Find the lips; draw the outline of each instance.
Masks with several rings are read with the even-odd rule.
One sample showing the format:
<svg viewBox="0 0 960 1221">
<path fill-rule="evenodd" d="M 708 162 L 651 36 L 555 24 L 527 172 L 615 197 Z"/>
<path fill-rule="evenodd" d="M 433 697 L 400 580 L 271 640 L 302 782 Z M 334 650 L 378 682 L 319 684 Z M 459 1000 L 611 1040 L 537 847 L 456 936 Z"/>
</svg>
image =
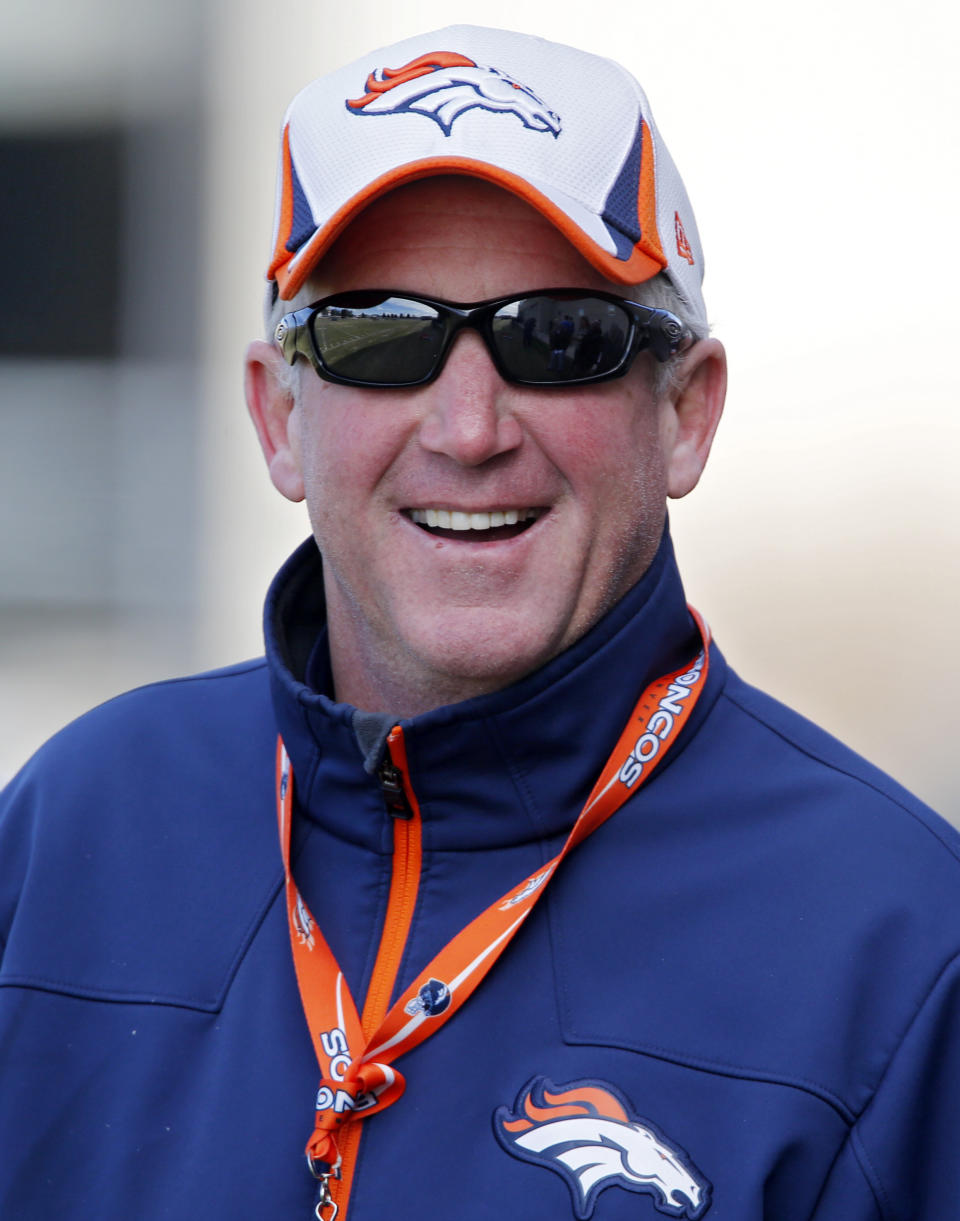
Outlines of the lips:
<svg viewBox="0 0 960 1221">
<path fill-rule="evenodd" d="M 546 510 L 541 507 L 530 507 L 468 511 L 459 508 L 411 508 L 405 512 L 410 520 L 426 532 L 439 538 L 472 542 L 491 542 L 516 537 L 530 527 Z"/>
</svg>

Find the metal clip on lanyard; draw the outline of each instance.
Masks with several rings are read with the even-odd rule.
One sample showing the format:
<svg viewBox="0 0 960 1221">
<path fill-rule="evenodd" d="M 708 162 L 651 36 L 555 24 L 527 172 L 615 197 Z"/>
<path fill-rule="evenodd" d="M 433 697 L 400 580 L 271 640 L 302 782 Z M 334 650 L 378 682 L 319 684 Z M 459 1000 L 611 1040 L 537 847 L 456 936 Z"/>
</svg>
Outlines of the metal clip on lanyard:
<svg viewBox="0 0 960 1221">
<path fill-rule="evenodd" d="M 332 1167 L 325 1163 L 319 1163 L 308 1154 L 307 1161 L 311 1174 L 320 1182 L 319 1196 L 314 1210 L 317 1221 L 335 1221 L 339 1209 L 330 1192 L 329 1183 L 330 1177 L 339 1178 L 340 1159 Z M 318 1165 L 328 1165 L 328 1169 L 324 1171 L 317 1170 Z M 329 1215 L 325 1217 L 324 1212 L 327 1208 L 331 1209 Z"/>
</svg>

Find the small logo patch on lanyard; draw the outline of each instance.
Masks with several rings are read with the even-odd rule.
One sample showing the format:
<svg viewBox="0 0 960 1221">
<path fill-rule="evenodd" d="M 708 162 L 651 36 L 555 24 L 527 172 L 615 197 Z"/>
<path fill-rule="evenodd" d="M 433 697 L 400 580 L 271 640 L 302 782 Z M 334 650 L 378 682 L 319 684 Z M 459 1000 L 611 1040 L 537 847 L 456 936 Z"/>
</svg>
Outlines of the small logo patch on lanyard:
<svg viewBox="0 0 960 1221">
<path fill-rule="evenodd" d="M 446 1010 L 450 1003 L 451 995 L 448 985 L 432 978 L 427 983 L 421 986 L 417 996 L 411 1000 L 405 1005 L 404 1010 L 409 1016 L 415 1016 L 422 1013 L 428 1016 L 438 1016 Z"/>
</svg>

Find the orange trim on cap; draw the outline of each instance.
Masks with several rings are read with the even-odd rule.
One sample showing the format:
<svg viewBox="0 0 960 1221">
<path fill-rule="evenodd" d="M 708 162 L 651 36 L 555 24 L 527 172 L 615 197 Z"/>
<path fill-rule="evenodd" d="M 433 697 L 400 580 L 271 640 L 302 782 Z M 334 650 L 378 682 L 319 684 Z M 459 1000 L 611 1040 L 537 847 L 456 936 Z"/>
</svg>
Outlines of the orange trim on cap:
<svg viewBox="0 0 960 1221">
<path fill-rule="evenodd" d="M 638 215 L 644 243 L 652 252 L 656 252 L 662 259 L 662 267 L 666 267 L 668 261 L 664 253 L 657 225 L 657 208 L 655 174 L 655 155 L 651 133 L 647 122 L 641 118 L 641 172 L 638 187 Z"/>
<path fill-rule="evenodd" d="M 410 163 L 381 175 L 339 209 L 294 256 L 287 255 L 284 265 L 271 266 L 270 273 L 276 277 L 282 299 L 288 300 L 295 296 L 316 264 L 346 227 L 377 198 L 402 185 L 421 179 L 450 173 L 485 180 L 510 192 L 531 205 L 553 224 L 592 265 L 611 281 L 630 285 L 642 283 L 660 272 L 668 265 L 659 240 L 652 203 L 641 214 L 644 235 L 626 261 L 604 250 L 584 233 L 557 205 L 520 176 L 479 160 L 453 156 L 428 158 Z M 641 178 L 641 191 L 653 198 L 653 150 L 644 124 L 643 168 Z M 650 185 L 644 189 L 643 177 L 649 174 Z"/>
<path fill-rule="evenodd" d="M 284 128 L 282 140 L 281 163 L 282 184 L 280 210 L 277 223 L 277 237 L 272 261 L 268 270 L 268 280 L 277 275 L 279 269 L 289 262 L 291 254 L 285 247 L 292 231 L 293 217 L 293 182 L 292 165 L 289 141 L 289 123 Z"/>
</svg>

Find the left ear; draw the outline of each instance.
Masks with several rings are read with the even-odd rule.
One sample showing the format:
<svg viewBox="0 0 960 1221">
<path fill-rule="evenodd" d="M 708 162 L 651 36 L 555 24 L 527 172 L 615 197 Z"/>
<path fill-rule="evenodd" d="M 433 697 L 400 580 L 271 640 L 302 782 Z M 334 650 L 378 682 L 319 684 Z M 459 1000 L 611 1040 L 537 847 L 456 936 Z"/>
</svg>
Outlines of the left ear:
<svg viewBox="0 0 960 1221">
<path fill-rule="evenodd" d="M 723 408 L 726 390 L 726 356 L 722 344 L 716 339 L 704 339 L 696 343 L 681 359 L 674 384 L 667 392 L 661 404 L 661 435 L 666 462 L 668 496 L 675 499 L 685 496 L 695 487 L 704 469 Z"/>
</svg>

